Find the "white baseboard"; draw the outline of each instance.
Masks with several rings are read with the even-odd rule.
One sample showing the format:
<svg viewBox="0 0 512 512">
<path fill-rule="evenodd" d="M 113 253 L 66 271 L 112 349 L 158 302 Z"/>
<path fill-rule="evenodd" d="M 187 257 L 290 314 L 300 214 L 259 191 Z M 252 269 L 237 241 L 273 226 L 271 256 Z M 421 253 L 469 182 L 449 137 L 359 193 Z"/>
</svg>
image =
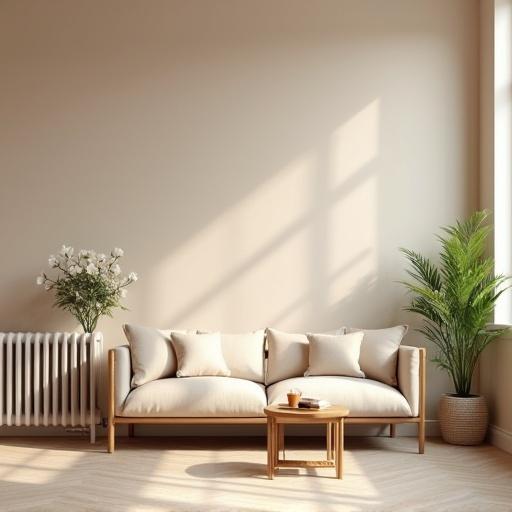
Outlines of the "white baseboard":
<svg viewBox="0 0 512 512">
<path fill-rule="evenodd" d="M 509 453 L 512 453 L 512 433 L 495 425 L 490 425 L 488 432 L 488 438 L 491 444 Z"/>
<path fill-rule="evenodd" d="M 136 425 L 136 435 L 141 436 L 261 436 L 266 435 L 266 425 Z M 25 436 L 72 436 L 77 437 L 82 436 L 87 437 L 87 432 L 71 432 L 61 427 L 28 427 L 2 426 L 0 430 L 0 436 L 20 437 Z M 387 425 L 346 425 L 346 436 L 362 437 L 388 435 L 388 429 Z M 292 425 L 287 428 L 287 434 L 294 436 L 317 436 L 324 435 L 324 427 L 317 425 Z M 417 437 L 417 424 L 398 424 L 396 430 L 397 437 Z M 440 433 L 438 420 L 426 420 L 426 437 L 438 437 Z M 127 426 L 120 425 L 116 429 L 117 436 L 127 436 Z M 102 437 L 107 433 L 102 427 L 97 427 L 97 436 Z"/>
</svg>

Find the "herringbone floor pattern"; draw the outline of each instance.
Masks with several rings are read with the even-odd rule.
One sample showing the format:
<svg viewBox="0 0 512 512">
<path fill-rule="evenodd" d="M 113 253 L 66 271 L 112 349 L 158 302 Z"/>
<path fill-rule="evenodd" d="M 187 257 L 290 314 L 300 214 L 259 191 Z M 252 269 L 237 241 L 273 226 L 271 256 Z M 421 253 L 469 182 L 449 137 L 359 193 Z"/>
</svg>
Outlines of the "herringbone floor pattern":
<svg viewBox="0 0 512 512">
<path fill-rule="evenodd" d="M 411 438 L 346 438 L 345 478 L 341 481 L 334 479 L 334 469 L 281 470 L 275 480 L 269 481 L 265 477 L 266 461 L 265 440 L 261 438 L 176 438 L 120 439 L 114 455 L 105 454 L 104 442 L 92 447 L 85 440 L 74 438 L 0 438 L 0 511 L 33 512 L 104 511 L 112 512 L 159 511 L 314 511 L 331 512 L 354 511 L 465 511 L 512 511 L 512 456 L 489 446 L 467 448 L 446 445 L 438 440 L 429 440 L 425 456 L 416 454 L 416 440 Z M 321 439 L 289 439 L 288 458 L 323 458 Z"/>
</svg>

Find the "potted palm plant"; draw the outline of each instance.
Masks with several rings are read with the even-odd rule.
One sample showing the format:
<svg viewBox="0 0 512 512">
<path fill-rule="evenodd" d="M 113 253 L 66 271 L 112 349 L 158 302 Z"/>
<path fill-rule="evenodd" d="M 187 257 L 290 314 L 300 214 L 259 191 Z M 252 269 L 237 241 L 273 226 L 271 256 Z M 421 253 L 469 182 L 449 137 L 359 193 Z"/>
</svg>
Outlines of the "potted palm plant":
<svg viewBox="0 0 512 512">
<path fill-rule="evenodd" d="M 438 265 L 417 252 L 401 248 L 411 267 L 407 271 L 412 280 L 403 283 L 413 295 L 410 305 L 405 309 L 423 316 L 423 324 L 419 331 L 436 346 L 438 353 L 434 361 L 440 367 L 448 372 L 453 382 L 455 392 L 443 395 L 440 400 L 439 415 L 442 436 L 445 441 L 454 444 L 472 445 L 482 443 L 486 433 L 488 420 L 487 404 L 484 397 L 471 393 L 472 378 L 480 355 L 488 344 L 507 330 L 489 325 L 496 301 L 507 287 L 508 276 L 494 275 L 494 260 L 485 256 L 486 242 L 491 229 L 486 222 L 488 211 L 478 211 L 465 221 L 443 228 L 444 234 L 437 237 L 441 244 L 440 261 Z"/>
</svg>

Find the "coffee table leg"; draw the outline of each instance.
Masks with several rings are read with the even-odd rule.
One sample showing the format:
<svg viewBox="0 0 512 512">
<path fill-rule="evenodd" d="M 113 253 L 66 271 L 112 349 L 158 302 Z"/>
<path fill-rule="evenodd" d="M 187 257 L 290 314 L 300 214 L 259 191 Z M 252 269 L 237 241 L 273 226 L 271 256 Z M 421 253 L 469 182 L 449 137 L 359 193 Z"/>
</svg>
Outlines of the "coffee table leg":
<svg viewBox="0 0 512 512">
<path fill-rule="evenodd" d="M 277 425 L 279 425 L 279 448 L 282 452 L 282 457 L 284 461 L 286 456 L 285 453 L 285 425 L 286 424 L 282 423 Z M 278 457 L 279 459 L 279 454 Z"/>
<path fill-rule="evenodd" d="M 332 438 L 332 442 L 331 447 L 332 445 L 332 454 L 331 459 L 334 460 L 335 460 L 335 454 L 336 432 L 335 427 L 336 423 L 333 423 L 332 426 L 332 433 L 333 437 Z"/>
<path fill-rule="evenodd" d="M 342 480 L 343 476 L 343 462 L 344 440 L 344 419 L 340 418 L 336 423 L 336 468 L 337 478 Z"/>
<path fill-rule="evenodd" d="M 274 417 L 273 424 L 273 470 L 275 474 L 278 465 L 279 453 L 279 437 L 280 425 Z"/>
<path fill-rule="evenodd" d="M 273 417 L 267 417 L 267 470 L 269 479 L 273 479 L 273 421 Z"/>
<path fill-rule="evenodd" d="M 329 421 L 326 425 L 326 440 L 327 448 L 326 446 L 327 456 L 327 460 L 331 460 L 332 458 L 332 425 Z"/>
</svg>

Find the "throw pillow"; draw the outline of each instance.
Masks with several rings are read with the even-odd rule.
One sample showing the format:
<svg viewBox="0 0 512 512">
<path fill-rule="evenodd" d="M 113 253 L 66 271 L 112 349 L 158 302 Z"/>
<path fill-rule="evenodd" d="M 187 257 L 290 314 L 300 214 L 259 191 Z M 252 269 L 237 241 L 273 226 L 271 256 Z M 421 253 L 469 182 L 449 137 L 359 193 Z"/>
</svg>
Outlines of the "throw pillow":
<svg viewBox="0 0 512 512">
<path fill-rule="evenodd" d="M 366 377 L 359 365 L 359 360 L 361 345 L 364 335 L 361 331 L 350 334 L 342 335 L 314 334 L 306 334 L 309 341 L 309 366 L 304 375 L 309 376 L 328 375 L 333 376 Z"/>
<path fill-rule="evenodd" d="M 397 386 L 397 367 L 398 351 L 402 340 L 408 330 L 408 325 L 400 325 L 395 327 L 380 329 L 365 329 L 349 328 L 347 332 L 364 332 L 364 337 L 361 346 L 361 352 L 359 362 L 361 369 L 365 374 L 367 378 L 373 379 L 393 386 Z"/>
<path fill-rule="evenodd" d="M 123 329 L 130 346 L 130 350 L 133 376 L 132 377 L 132 387 L 136 387 L 151 381 L 175 375 L 177 367 L 176 357 L 172 346 L 170 337 L 172 330 L 163 330 L 132 324 L 124 324 Z M 175 331 L 185 333 L 186 331 Z"/>
<path fill-rule="evenodd" d="M 266 377 L 266 384 L 269 385 L 275 382 L 295 377 L 303 376 L 308 367 L 309 360 L 308 351 L 308 340 L 306 334 L 296 334 L 288 333 L 268 328 L 267 331 L 267 339 L 268 353 Z"/>
<path fill-rule="evenodd" d="M 172 332 L 171 337 L 172 343 L 176 353 L 178 370 L 177 368 L 176 377 L 213 376 L 230 376 L 231 373 L 223 356 L 220 333 L 202 334 L 185 334 Z"/>
<path fill-rule="evenodd" d="M 249 380 L 261 383 L 265 382 L 264 360 L 265 360 L 265 330 L 259 330 L 252 332 L 237 334 L 221 333 L 221 341 L 222 351 L 227 365 L 231 372 L 231 377 Z"/>
</svg>

